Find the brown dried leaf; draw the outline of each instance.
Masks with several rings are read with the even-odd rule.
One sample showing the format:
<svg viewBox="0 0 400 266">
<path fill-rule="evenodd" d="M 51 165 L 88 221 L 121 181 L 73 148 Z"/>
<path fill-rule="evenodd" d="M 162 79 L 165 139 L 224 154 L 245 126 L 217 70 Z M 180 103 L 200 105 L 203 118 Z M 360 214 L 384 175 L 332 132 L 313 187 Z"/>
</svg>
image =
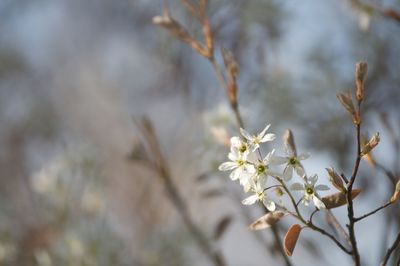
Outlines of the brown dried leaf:
<svg viewBox="0 0 400 266">
<path fill-rule="evenodd" d="M 229 216 L 225 216 L 227 217 L 222 218 L 217 224 L 215 231 L 214 236 L 215 239 L 219 239 L 224 233 L 231 223 L 232 222 L 232 218 Z"/>
<path fill-rule="evenodd" d="M 337 93 L 337 98 L 342 105 L 349 113 L 353 115 L 355 112 L 356 114 L 354 104 L 351 95 L 348 93 L 339 93 L 338 95 Z"/>
<path fill-rule="evenodd" d="M 302 227 L 298 224 L 293 224 L 288 230 L 284 238 L 284 249 L 287 256 L 292 256 L 293 252 L 300 234 Z"/>
<path fill-rule="evenodd" d="M 346 192 L 346 188 L 345 187 L 342 179 L 332 167 L 328 168 L 326 168 L 327 171 L 329 176 L 329 180 L 340 192 L 344 193 Z"/>
<path fill-rule="evenodd" d="M 364 145 L 361 155 L 363 156 L 367 154 L 374 148 L 379 144 L 380 140 L 379 132 L 376 132 L 371 138 L 368 143 Z"/>
<path fill-rule="evenodd" d="M 267 214 L 261 217 L 251 224 L 249 225 L 249 229 L 252 230 L 260 230 L 268 228 L 277 223 L 285 214 L 284 212 L 280 211 L 273 211 L 275 212 L 270 212 Z"/>
<path fill-rule="evenodd" d="M 330 209 L 339 207 L 344 205 L 347 204 L 347 198 L 346 194 L 342 193 L 338 193 L 327 196 L 326 196 L 321 199 L 325 205 L 327 209 Z M 351 195 L 352 199 L 356 198 L 360 193 L 361 191 L 361 189 L 353 189 Z"/>
</svg>

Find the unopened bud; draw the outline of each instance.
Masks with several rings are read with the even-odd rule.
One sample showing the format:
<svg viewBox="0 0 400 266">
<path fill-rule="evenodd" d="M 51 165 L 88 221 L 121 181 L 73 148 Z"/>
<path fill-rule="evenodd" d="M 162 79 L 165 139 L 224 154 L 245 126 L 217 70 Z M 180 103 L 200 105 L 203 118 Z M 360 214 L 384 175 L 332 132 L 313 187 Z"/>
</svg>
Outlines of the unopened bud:
<svg viewBox="0 0 400 266">
<path fill-rule="evenodd" d="M 370 139 L 368 143 L 364 145 L 363 150 L 362 148 L 361 156 L 363 156 L 367 154 L 374 148 L 377 146 L 380 140 L 380 138 L 379 133 L 375 133 L 373 137 Z"/>
<path fill-rule="evenodd" d="M 211 27 L 208 19 L 205 19 L 203 22 L 203 33 L 205 41 L 207 47 L 211 54 L 212 52 L 213 54 L 214 46 L 214 40 Z"/>
<path fill-rule="evenodd" d="M 400 180 L 399 180 L 396 185 L 395 191 L 392 197 L 391 198 L 391 202 L 394 202 L 400 199 Z"/>
<path fill-rule="evenodd" d="M 296 157 L 297 155 L 296 147 L 293 134 L 291 130 L 289 129 L 287 129 L 284 134 L 283 136 L 283 140 L 286 150 L 291 151 L 293 152 Z"/>
<path fill-rule="evenodd" d="M 277 187 L 274 191 L 276 196 L 279 197 L 283 196 L 284 193 L 282 189 L 278 187 L 278 189 Z"/>
<path fill-rule="evenodd" d="M 331 167 L 332 168 L 326 168 L 327 171 L 329 176 L 329 180 L 333 185 L 336 188 L 344 194 L 345 194 L 347 190 L 346 189 L 343 182 L 342 178 L 337 174 L 335 170 Z"/>
<path fill-rule="evenodd" d="M 364 96 L 364 81 L 368 70 L 368 66 L 366 62 L 358 62 L 356 65 L 355 77 L 356 83 L 356 97 L 359 102 L 360 102 L 363 100 Z"/>
</svg>

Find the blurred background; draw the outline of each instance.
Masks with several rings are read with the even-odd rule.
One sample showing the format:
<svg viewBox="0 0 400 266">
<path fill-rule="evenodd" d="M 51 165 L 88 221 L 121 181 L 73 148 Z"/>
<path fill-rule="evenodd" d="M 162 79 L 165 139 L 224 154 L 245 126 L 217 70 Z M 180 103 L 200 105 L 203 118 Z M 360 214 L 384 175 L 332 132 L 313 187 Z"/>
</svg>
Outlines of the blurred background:
<svg viewBox="0 0 400 266">
<path fill-rule="evenodd" d="M 216 136 L 237 135 L 235 120 L 210 64 L 184 44 L 170 37 L 167 32 L 151 23 L 153 17 L 162 13 L 165 1 L 157 0 L 0 0 L 0 265 L 172 265 L 215 265 L 218 260 L 224 260 L 226 265 L 286 265 L 279 252 L 280 246 L 271 230 L 251 232 L 246 227 L 263 213 L 257 208 L 240 205 L 245 195 L 237 183 L 231 182 L 227 174 L 217 171 L 217 166 L 226 160 L 227 149 Z M 362 59 L 369 63 L 364 111 L 364 133 L 370 136 L 379 130 L 382 142 L 373 153 L 375 164 L 363 162 L 356 186 L 364 190 L 355 201 L 356 216 L 382 205 L 392 195 L 394 182 L 399 178 L 400 90 L 400 23 L 396 16 L 370 7 L 400 11 L 400 0 L 342 1 L 215 0 L 210 2 L 208 10 L 217 43 L 231 50 L 239 64 L 239 105 L 248 130 L 255 133 L 271 122 L 271 131 L 279 137 L 270 146 L 283 153 L 281 136 L 287 127 L 293 130 L 299 150 L 313 155 L 304 164 L 308 174 L 319 174 L 320 182 L 329 184 L 325 168 L 330 166 L 349 175 L 355 158 L 355 134 L 350 118 L 335 98 L 337 93 L 353 90 L 354 85 L 354 65 Z M 394 206 L 356 225 L 364 265 L 377 265 L 400 229 L 399 206 Z M 292 265 L 351 265 L 351 259 L 327 239 L 310 230 L 304 230 L 291 260 Z M 202 29 L 179 0 L 170 0 L 169 5 L 172 15 L 195 36 Z M 294 221 L 288 218 L 274 232 L 283 238 L 285 231 Z M 346 224 L 346 207 L 333 210 L 341 223 Z M 320 226 L 326 224 L 324 214 L 314 218 Z M 213 262 L 210 253 L 220 256 Z"/>
</svg>

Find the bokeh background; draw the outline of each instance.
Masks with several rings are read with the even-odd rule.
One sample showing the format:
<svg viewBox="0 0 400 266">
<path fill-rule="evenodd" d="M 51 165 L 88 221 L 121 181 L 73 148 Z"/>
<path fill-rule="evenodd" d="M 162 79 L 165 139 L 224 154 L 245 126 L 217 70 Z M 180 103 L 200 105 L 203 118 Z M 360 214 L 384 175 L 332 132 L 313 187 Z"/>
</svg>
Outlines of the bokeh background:
<svg viewBox="0 0 400 266">
<path fill-rule="evenodd" d="M 228 149 L 215 136 L 238 134 L 234 117 L 209 63 L 182 43 L 172 38 L 162 29 L 152 24 L 152 17 L 161 14 L 165 0 L 0 0 L 0 265 L 171 265 L 213 265 L 199 246 L 163 179 L 147 162 L 154 155 L 148 150 L 141 118 L 148 117 L 157 138 L 156 145 L 163 155 L 174 187 L 184 202 L 186 212 L 212 250 L 218 250 L 228 265 L 285 265 L 270 231 L 250 232 L 247 225 L 263 213 L 255 207 L 242 206 L 240 202 L 245 196 L 238 184 L 230 181 L 227 174 L 216 171 L 218 165 L 225 160 Z M 210 1 L 209 12 L 218 46 L 222 44 L 233 52 L 240 68 L 238 79 L 240 108 L 249 131 L 256 132 L 271 122 L 271 131 L 281 136 L 287 127 L 294 131 L 298 148 L 313 155 L 305 162 L 306 172 L 319 174 L 322 183 L 329 184 L 325 170 L 329 165 L 349 175 L 354 162 L 355 140 L 351 120 L 336 99 L 337 92 L 350 91 L 354 86 L 354 64 L 363 59 L 369 64 L 366 92 L 364 133 L 380 132 L 382 141 L 373 154 L 378 166 L 363 162 L 357 185 L 364 190 L 355 202 L 357 215 L 383 204 L 392 195 L 393 183 L 381 168 L 385 168 L 397 179 L 399 171 L 400 21 L 353 1 L 214 0 Z M 378 214 L 356 226 L 364 265 L 376 265 L 399 230 L 398 205 Z M 294 265 L 350 265 L 352 260 L 327 239 L 309 230 L 304 230 L 291 260 Z M 169 5 L 172 15 L 196 35 L 201 28 L 180 1 L 170 0 Z M 372 0 L 367 3 L 400 11 L 400 0 Z M 342 223 L 346 223 L 346 207 L 333 210 Z M 293 220 L 285 218 L 278 231 L 281 238 Z M 282 152 L 282 142 L 279 136 L 271 146 Z M 325 224 L 324 215 L 318 215 L 316 222 Z"/>
</svg>

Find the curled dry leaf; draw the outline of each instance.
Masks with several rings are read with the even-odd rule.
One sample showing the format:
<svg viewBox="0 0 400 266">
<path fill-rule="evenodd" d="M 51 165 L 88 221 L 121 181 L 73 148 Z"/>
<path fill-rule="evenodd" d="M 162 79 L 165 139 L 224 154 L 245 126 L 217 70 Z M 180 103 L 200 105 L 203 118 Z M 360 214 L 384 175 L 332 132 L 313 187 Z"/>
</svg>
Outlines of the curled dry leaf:
<svg viewBox="0 0 400 266">
<path fill-rule="evenodd" d="M 346 194 L 342 193 L 337 193 L 335 194 L 334 194 L 326 196 L 321 199 L 325 205 L 327 209 L 330 209 L 339 207 L 344 205 L 347 204 L 347 198 Z M 353 189 L 351 193 L 351 198 L 353 199 L 357 197 L 360 194 L 361 190 L 362 189 Z"/>
<path fill-rule="evenodd" d="M 284 212 L 280 211 L 273 211 L 275 212 L 270 212 L 267 214 L 261 217 L 251 224 L 249 225 L 249 229 L 254 230 L 260 230 L 268 228 L 277 223 L 285 214 Z"/>
<path fill-rule="evenodd" d="M 299 224 L 293 224 L 288 230 L 284 238 L 284 248 L 285 252 L 288 256 L 292 256 L 292 254 L 296 245 L 298 239 L 302 228 Z"/>
<path fill-rule="evenodd" d="M 332 167 L 328 168 L 326 168 L 327 171 L 329 176 L 329 180 L 333 185 L 336 188 L 341 192 L 344 193 L 346 193 L 346 189 L 345 187 L 342 179 Z"/>
</svg>

